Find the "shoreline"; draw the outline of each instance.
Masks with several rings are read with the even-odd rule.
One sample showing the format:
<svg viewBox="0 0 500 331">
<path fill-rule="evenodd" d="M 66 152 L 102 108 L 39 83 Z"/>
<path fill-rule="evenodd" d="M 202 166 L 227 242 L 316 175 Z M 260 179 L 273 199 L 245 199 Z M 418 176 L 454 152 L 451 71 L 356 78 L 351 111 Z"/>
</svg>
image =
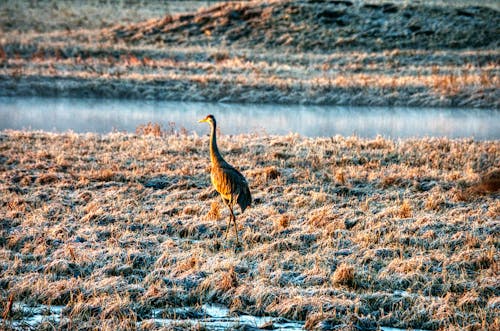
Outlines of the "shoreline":
<svg viewBox="0 0 500 331">
<path fill-rule="evenodd" d="M 44 130 L 48 132 L 62 133 L 70 131 L 77 133 L 92 132 L 102 134 L 114 132 L 136 132 L 138 128 L 150 123 L 169 133 L 206 135 L 206 131 L 197 122 L 200 117 L 212 114 L 229 124 L 220 128 L 222 134 L 280 135 L 297 134 L 304 137 L 316 137 L 354 136 L 368 139 L 378 137 L 389 139 L 399 139 L 433 137 L 447 137 L 451 139 L 472 139 L 482 141 L 499 139 L 498 110 L 448 108 L 375 107 L 261 104 L 219 103 L 172 101 L 77 98 L 58 98 L 38 97 L 0 97 L 0 106 L 4 111 L 0 113 L 0 130 L 8 129 L 19 130 Z M 81 118 L 77 124 L 72 118 Z M 288 117 L 291 112 L 294 116 Z M 53 119 L 47 122 L 47 118 Z"/>
<path fill-rule="evenodd" d="M 335 88 L 327 93 L 320 91 L 297 91 L 292 95 L 282 94 L 278 88 L 272 92 L 269 86 L 247 86 L 239 85 L 235 87 L 230 86 L 225 82 L 213 82 L 211 88 L 186 81 L 145 82 L 141 80 L 133 81 L 115 80 L 111 81 L 98 79 L 80 79 L 72 77 L 59 78 L 55 77 L 27 77 L 12 79 L 0 75 L 0 97 L 47 97 L 142 100 L 200 102 L 246 104 L 310 105 L 325 106 L 407 107 L 412 108 L 478 108 L 500 110 L 500 90 L 496 88 L 487 89 L 473 95 L 465 93 L 448 97 L 431 93 L 427 93 L 421 88 L 410 92 L 403 90 L 357 90 L 353 92 L 351 88 Z M 227 91 L 220 92 L 221 88 Z"/>
</svg>

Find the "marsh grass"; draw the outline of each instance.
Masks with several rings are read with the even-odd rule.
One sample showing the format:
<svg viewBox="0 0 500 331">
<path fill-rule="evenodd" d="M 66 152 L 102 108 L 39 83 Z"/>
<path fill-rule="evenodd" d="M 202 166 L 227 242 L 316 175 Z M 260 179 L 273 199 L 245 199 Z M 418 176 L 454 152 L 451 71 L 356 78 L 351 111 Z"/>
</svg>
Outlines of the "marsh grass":
<svg viewBox="0 0 500 331">
<path fill-rule="evenodd" d="M 248 178 L 254 199 L 253 206 L 237 218 L 243 246 L 236 250 L 234 235 L 222 240 L 229 214 L 211 188 L 208 170 L 208 138 L 163 131 L 161 135 L 112 133 L 106 135 L 9 131 L 1 132 L 0 194 L 0 262 L 3 270 L 0 282 L 3 324 L 23 320 L 26 316 L 9 304 L 16 302 L 64 306 L 58 328 L 86 327 L 129 328 L 144 320 L 144 329 L 154 330 L 162 327 L 151 321 L 153 309 L 167 309 L 210 303 L 222 303 L 234 313 L 266 314 L 305 321 L 308 328 L 341 326 L 355 328 L 384 325 L 404 328 L 443 329 L 479 328 L 493 330 L 498 323 L 498 217 L 500 209 L 497 191 L 477 190 L 478 185 L 492 182 L 499 165 L 498 142 L 439 138 L 392 140 L 382 138 L 364 139 L 356 137 L 306 138 L 291 134 L 287 136 L 245 135 L 218 138 L 228 161 L 237 166 Z M 465 199 L 456 199 L 457 192 L 463 192 Z"/>
<path fill-rule="evenodd" d="M 164 132 L 161 127 L 158 123 L 152 123 L 150 122 L 145 125 L 139 125 L 136 129 L 136 134 L 141 135 L 152 135 L 156 137 L 160 137 L 163 136 Z"/>
<path fill-rule="evenodd" d="M 114 8 L 107 3 L 91 2 L 88 6 L 95 8 L 72 27 L 68 27 L 80 14 L 73 2 L 67 18 L 55 7 L 45 13 L 51 18 L 29 21 L 18 7 L 43 6 L 50 6 L 50 2 L 30 3 L 6 1 L 0 8 L 8 19 L 3 24 L 4 38 L 0 47 L 0 94 L 5 95 L 33 95 L 85 97 L 115 97 L 171 100 L 368 105 L 445 106 L 499 107 L 498 39 L 495 34 L 498 23 L 498 7 L 483 5 L 479 6 L 427 3 L 417 6 L 401 1 L 389 6 L 394 12 L 385 12 L 384 5 L 355 1 L 353 6 L 345 6 L 340 3 L 317 4 L 298 1 L 246 2 L 231 2 L 188 14 L 173 13 L 164 15 L 160 3 L 131 3 L 130 7 L 104 15 Z M 131 9 L 141 7 L 137 15 L 128 18 Z M 91 10 L 82 4 L 82 14 Z M 12 27 L 24 27 L 22 32 Z M 328 15 L 341 15 L 335 19 Z"/>
</svg>

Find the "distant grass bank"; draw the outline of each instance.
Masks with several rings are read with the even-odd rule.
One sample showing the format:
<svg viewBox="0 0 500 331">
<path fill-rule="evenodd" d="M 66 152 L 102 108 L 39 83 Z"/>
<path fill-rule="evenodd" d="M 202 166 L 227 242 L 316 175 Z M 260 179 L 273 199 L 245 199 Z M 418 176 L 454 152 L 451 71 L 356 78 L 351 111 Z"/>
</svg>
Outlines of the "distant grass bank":
<svg viewBox="0 0 500 331">
<path fill-rule="evenodd" d="M 500 15 L 495 2 L 459 2 L 435 1 L 417 5 L 412 2 L 336 1 L 320 3 L 313 1 L 219 2 L 174 2 L 167 5 L 162 2 L 85 2 L 7 2 L 0 5 L 0 12 L 5 19 L 0 22 L 3 37 L 0 41 L 0 95 L 141 98 L 147 99 L 291 104 L 295 103 L 312 104 L 500 108 Z"/>
<path fill-rule="evenodd" d="M 235 250 L 234 235 L 223 241 L 228 213 L 209 183 L 207 137 L 165 133 L 157 126 L 138 127 L 137 134 L 89 134 L 0 131 L 0 310 L 7 321 L 1 326 L 9 330 L 10 322 L 28 317 L 8 301 L 63 306 L 59 329 L 86 328 L 124 329 L 140 325 L 143 330 L 162 329 L 152 318 L 152 309 L 159 309 L 161 316 L 175 318 L 174 308 L 217 302 L 229 307 L 232 312 L 279 316 L 306 322 L 306 328 L 357 330 L 385 326 L 404 328 L 497 330 L 500 326 L 498 269 L 500 241 L 498 237 L 500 206 L 499 193 L 486 193 L 492 188 L 480 180 L 480 174 L 499 167 L 499 141 L 476 141 L 469 139 L 362 139 L 355 137 L 305 138 L 295 135 L 280 136 L 254 135 L 220 136 L 219 145 L 227 160 L 239 168 L 248 179 L 254 200 L 253 206 L 238 218 L 242 250 Z M 48 321 L 37 329 L 52 329 Z"/>
</svg>

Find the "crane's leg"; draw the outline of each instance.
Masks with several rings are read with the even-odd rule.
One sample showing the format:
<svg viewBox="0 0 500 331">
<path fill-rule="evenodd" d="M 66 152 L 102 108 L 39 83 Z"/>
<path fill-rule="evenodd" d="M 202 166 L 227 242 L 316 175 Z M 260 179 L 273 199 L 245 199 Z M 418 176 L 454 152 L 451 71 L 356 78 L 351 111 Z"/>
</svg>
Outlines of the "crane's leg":
<svg viewBox="0 0 500 331">
<path fill-rule="evenodd" d="M 229 230 L 231 226 L 231 216 L 230 216 L 228 221 L 225 234 L 224 239 L 227 239 L 227 237 Z"/>
<path fill-rule="evenodd" d="M 229 208 L 230 212 L 230 215 L 226 230 L 225 234 L 224 239 L 227 239 L 227 237 L 229 230 L 231 226 L 231 222 L 235 223 L 234 224 L 234 228 L 236 236 L 237 243 L 239 244 L 238 230 L 237 229 L 236 218 L 234 214 L 231 201 L 225 200 L 227 199 L 222 198 L 223 201 L 225 205 Z"/>
<path fill-rule="evenodd" d="M 230 209 L 231 213 L 230 217 L 229 218 L 228 223 L 227 225 L 225 234 L 224 239 L 227 239 L 227 236 L 231 225 L 232 217 L 231 215 L 233 214 L 229 203 L 223 197 L 222 199 L 224 204 Z"/>
<path fill-rule="evenodd" d="M 237 241 L 238 245 L 239 244 L 238 231 L 237 229 L 236 218 L 233 211 L 232 207 L 228 207 L 230 208 L 231 216 L 231 218 L 234 224 L 234 228 Z"/>
</svg>

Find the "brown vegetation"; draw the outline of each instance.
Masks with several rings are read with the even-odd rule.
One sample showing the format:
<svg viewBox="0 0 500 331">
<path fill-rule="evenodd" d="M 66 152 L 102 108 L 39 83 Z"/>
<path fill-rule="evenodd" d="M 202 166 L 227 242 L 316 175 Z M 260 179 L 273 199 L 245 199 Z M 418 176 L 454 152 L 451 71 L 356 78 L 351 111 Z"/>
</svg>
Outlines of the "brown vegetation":
<svg viewBox="0 0 500 331">
<path fill-rule="evenodd" d="M 243 248 L 235 249 L 235 237 L 223 241 L 228 210 L 223 209 L 219 197 L 212 191 L 206 165 L 208 137 L 169 134 L 163 130 L 161 136 L 112 133 L 106 135 L 7 131 L 0 133 L 0 310 L 4 316 L 3 328 L 28 317 L 15 303 L 64 305 L 56 328 L 128 328 L 138 325 L 151 331 L 162 327 L 152 321 L 152 310 L 159 309 L 167 316 L 176 315 L 168 309 L 219 302 L 238 314 L 270 315 L 305 321 L 308 328 L 366 329 L 381 326 L 432 329 L 495 329 L 499 325 L 498 234 L 500 206 L 498 192 L 469 195 L 465 201 L 455 197 L 480 181 L 481 175 L 499 167 L 499 142 L 443 139 L 370 140 L 355 137 L 305 138 L 298 136 L 220 136 L 219 141 L 222 150 L 238 149 L 238 155 L 227 153 L 227 160 L 238 166 L 249 180 L 255 204 L 238 218 Z"/>
<path fill-rule="evenodd" d="M 405 49 L 431 49 L 436 50 L 447 49 L 496 48 L 500 45 L 496 34 L 500 21 L 497 10 L 486 6 L 467 6 L 459 7 L 430 4 L 392 3 L 382 3 L 363 1 L 315 1 L 273 0 L 269 1 L 227 2 L 201 10 L 192 14 L 167 15 L 157 19 L 139 23 L 114 27 L 109 32 L 111 38 L 118 41 L 124 40 L 132 43 L 197 46 L 208 46 L 216 47 L 222 44 L 229 48 L 257 49 L 280 48 L 297 52 L 330 52 L 335 49 L 349 50 L 356 49 L 366 51 Z M 230 59 L 229 53 L 221 52 L 214 57 L 215 62 L 222 62 Z"/>
<path fill-rule="evenodd" d="M 492 193 L 500 191 L 500 169 L 494 169 L 482 175 L 479 182 L 471 187 L 471 192 L 482 193 Z"/>
<path fill-rule="evenodd" d="M 499 51 L 498 27 L 500 23 L 498 8 L 480 3 L 473 6 L 462 3 L 425 3 L 417 5 L 404 1 L 397 1 L 393 4 L 370 1 L 312 1 L 276 0 L 272 1 L 228 2 L 188 13 L 164 13 L 156 2 L 148 3 L 149 12 L 124 20 L 122 16 L 113 14 L 99 20 L 103 12 L 94 10 L 95 21 L 84 16 L 74 30 L 67 25 L 74 21 L 78 10 L 48 10 L 56 19 L 47 18 L 47 26 L 42 26 L 43 20 L 33 23 L 17 13 L 22 3 L 7 1 L 0 7 L 7 15 L 2 27 L 5 34 L 0 46 L 0 95 L 87 96 L 203 101 L 330 104 L 355 105 L 460 106 L 500 108 Z M 63 12 L 72 12 L 64 23 Z M 12 26 L 22 26 L 26 31 L 20 32 Z"/>
</svg>

